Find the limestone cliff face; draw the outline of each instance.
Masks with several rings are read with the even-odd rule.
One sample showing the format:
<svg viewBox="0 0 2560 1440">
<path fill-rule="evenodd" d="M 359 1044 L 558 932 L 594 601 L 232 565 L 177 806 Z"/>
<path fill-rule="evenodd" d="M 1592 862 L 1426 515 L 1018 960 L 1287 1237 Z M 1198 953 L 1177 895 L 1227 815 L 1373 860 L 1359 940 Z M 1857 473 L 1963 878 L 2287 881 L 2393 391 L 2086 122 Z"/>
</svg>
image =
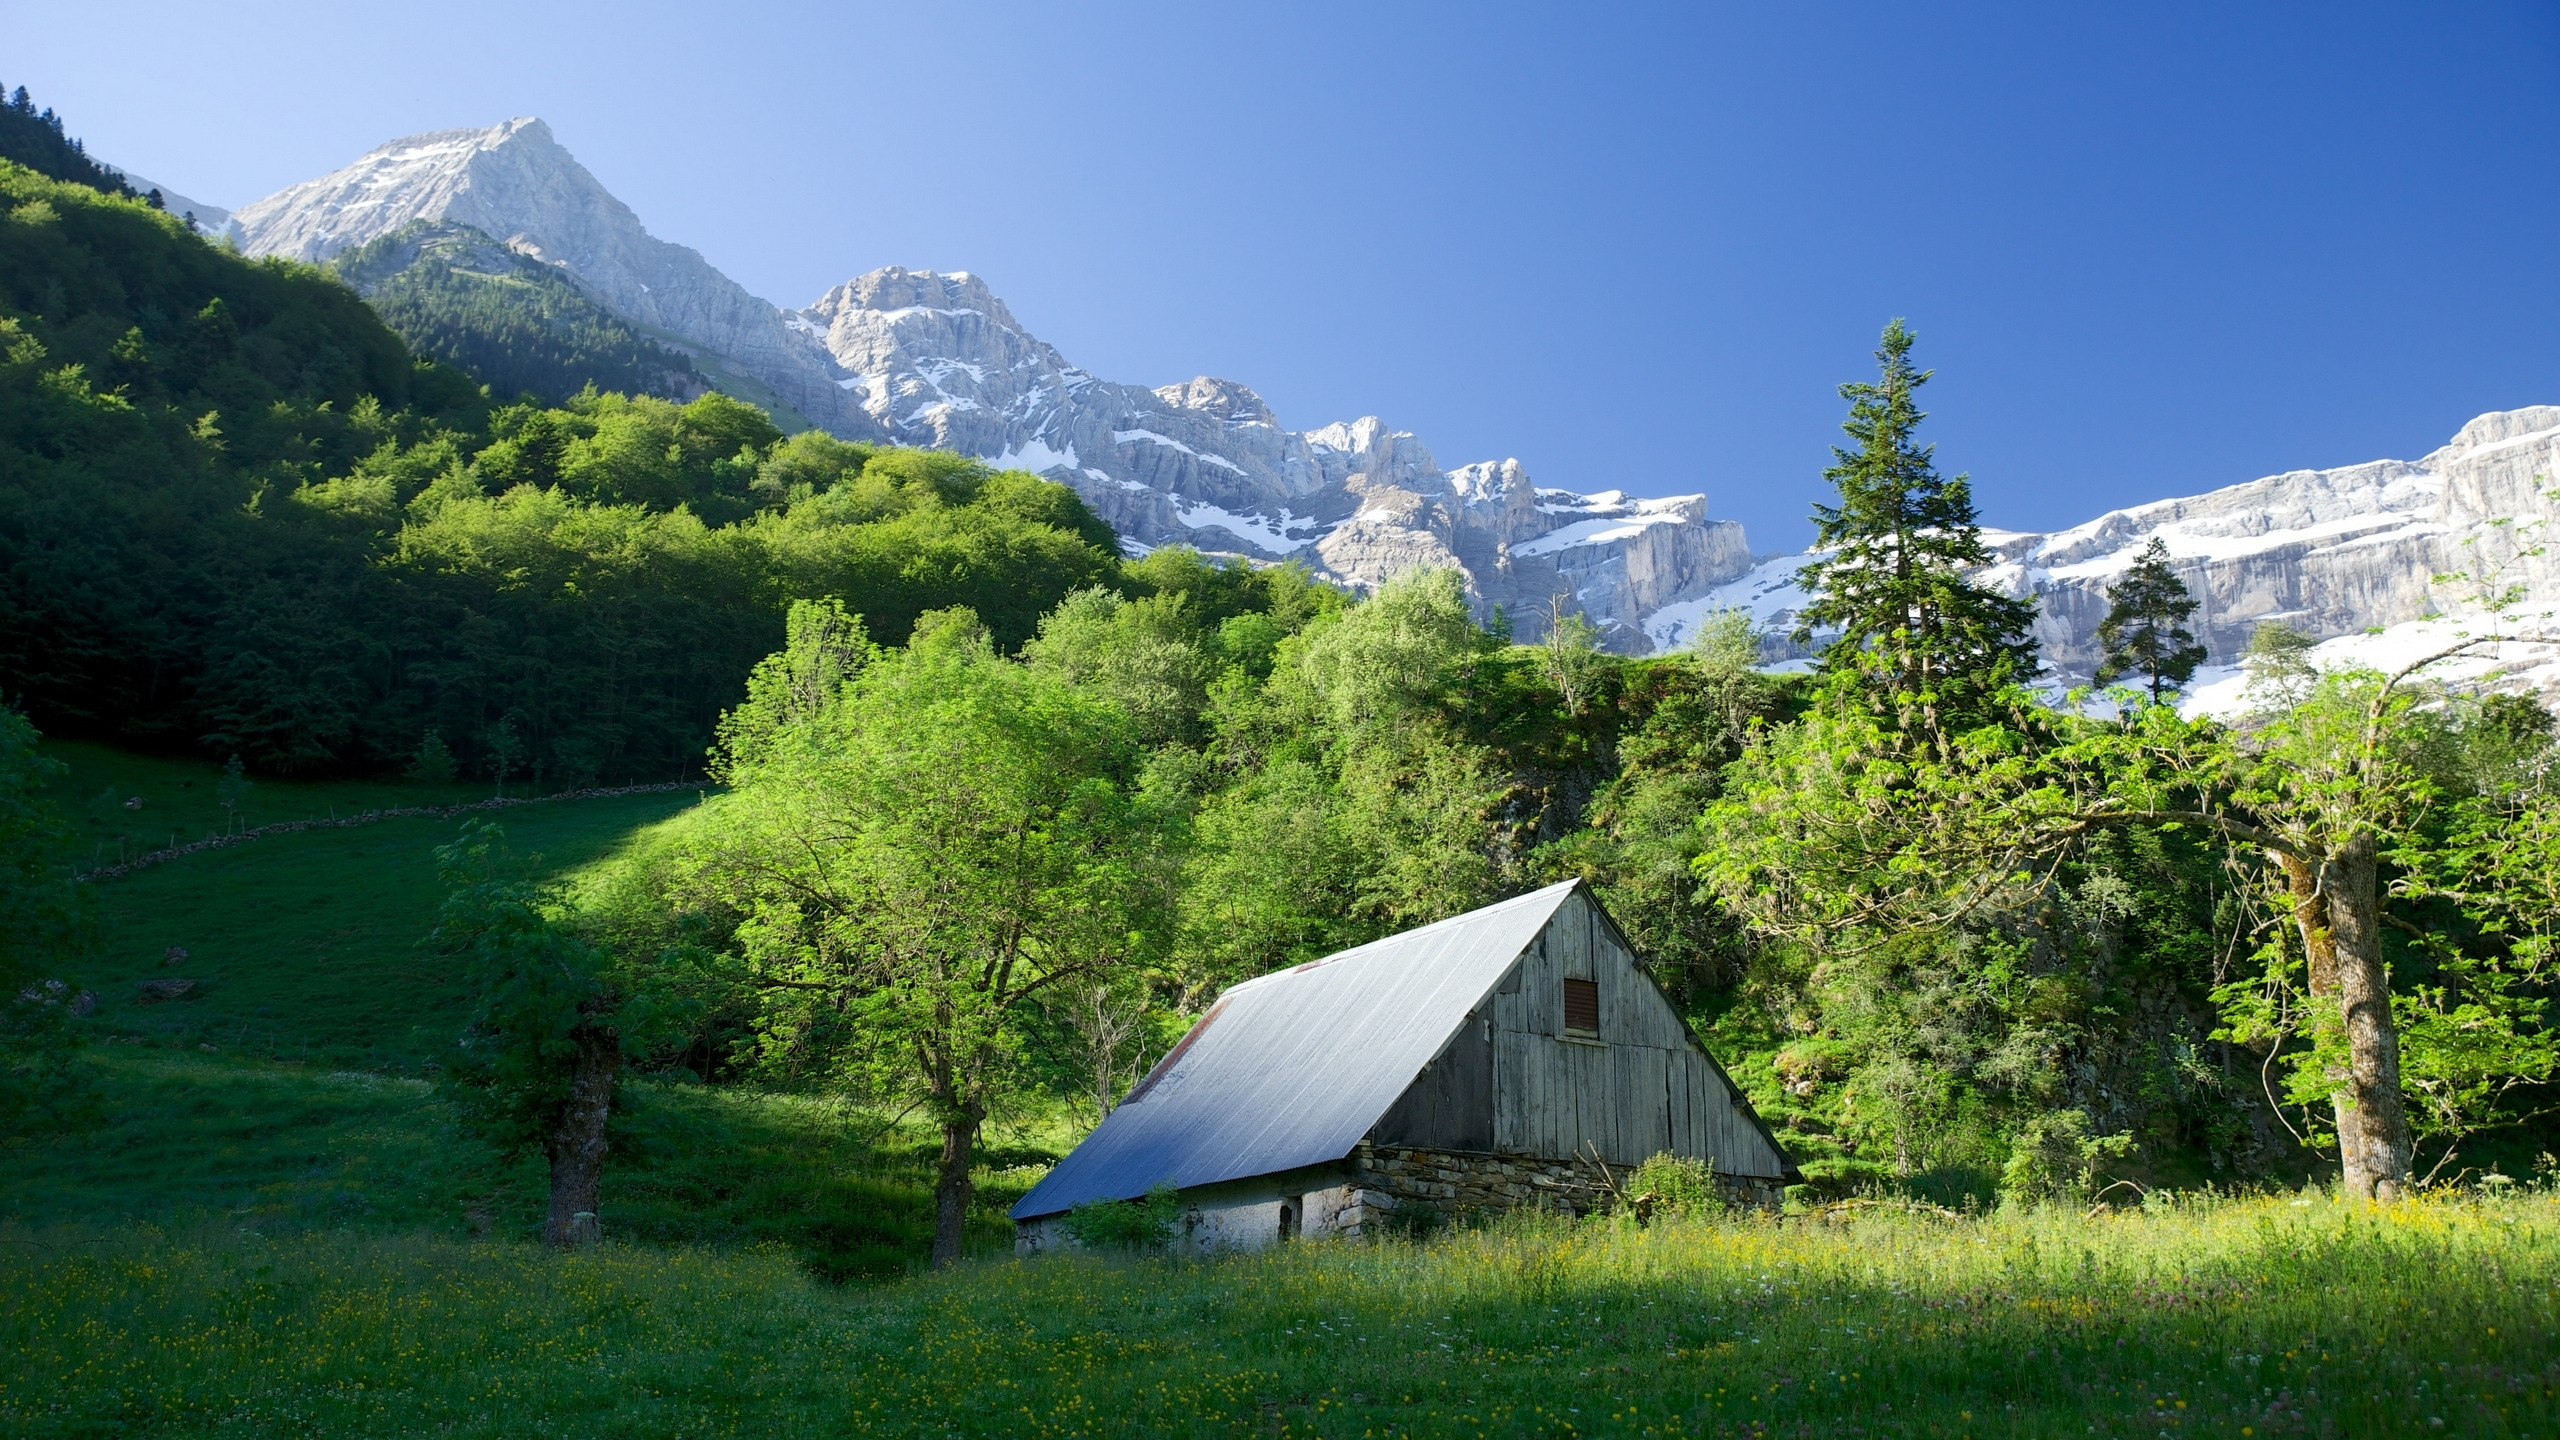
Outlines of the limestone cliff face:
<svg viewBox="0 0 2560 1440">
<path fill-rule="evenodd" d="M 2381 460 L 2336 469 L 2294 471 L 2187 497 L 2109 512 L 2079 526 L 2053 533 L 1985 532 L 2000 561 L 1980 578 L 2039 601 L 2038 639 L 2057 679 L 2086 680 L 2099 657 L 2095 631 L 2109 609 L 2108 590 L 2155 536 L 2164 542 L 2174 567 L 2201 603 L 2192 624 L 2215 669 L 2235 665 L 2259 623 L 2278 620 L 2335 644 L 2338 658 L 2357 658 L 2368 631 L 2396 632 L 2474 605 L 2482 578 L 2525 587 L 2518 619 L 2560 608 L 2560 554 L 2535 555 L 2560 509 L 2551 492 L 2560 479 L 2560 407 L 2543 406 L 2479 416 L 2439 449 L 2415 461 Z M 1710 610 L 1736 605 L 1783 630 L 1805 600 L 1791 580 L 1806 556 L 1780 556 L 1764 562 L 1747 576 L 1656 611 L 1644 621 L 1656 644 L 1673 643 Z M 2397 652 L 2396 642 L 2364 647 L 2376 657 Z"/>
<path fill-rule="evenodd" d="M 2108 610 L 2107 590 L 2155 534 L 2164 541 L 2181 576 L 2201 602 L 2193 625 L 2216 663 L 2235 663 L 2257 624 L 2276 619 L 2327 640 L 2461 610 L 2477 598 L 2474 583 L 2434 577 L 2498 570 L 2536 599 L 2560 600 L 2560 571 L 2498 519 L 2531 528 L 2555 513 L 2536 476 L 2560 476 L 2560 407 L 2536 407 L 2475 418 L 2445 446 L 2414 462 L 2387 459 L 2333 470 L 2291 472 L 2195 496 L 2117 511 L 2055 535 L 1995 537 L 2004 563 L 1990 574 L 2016 593 L 2035 593 L 2041 601 L 2040 635 L 2050 664 L 2067 675 L 2087 675 L 2097 660 L 2095 629 Z"/>
<path fill-rule="evenodd" d="M 339 170 L 250 203 L 233 215 L 243 253 L 321 261 L 420 219 L 455 221 L 505 241 L 519 252 L 563 268 L 618 314 L 659 338 L 682 342 L 716 379 L 724 373 L 749 399 L 778 399 L 816 424 L 851 435 L 868 435 L 867 416 L 850 401 L 822 347 L 784 322 L 781 312 L 720 273 L 696 251 L 657 239 L 556 140 L 542 120 L 520 118 L 486 129 L 435 132 L 392 141 Z"/>
</svg>

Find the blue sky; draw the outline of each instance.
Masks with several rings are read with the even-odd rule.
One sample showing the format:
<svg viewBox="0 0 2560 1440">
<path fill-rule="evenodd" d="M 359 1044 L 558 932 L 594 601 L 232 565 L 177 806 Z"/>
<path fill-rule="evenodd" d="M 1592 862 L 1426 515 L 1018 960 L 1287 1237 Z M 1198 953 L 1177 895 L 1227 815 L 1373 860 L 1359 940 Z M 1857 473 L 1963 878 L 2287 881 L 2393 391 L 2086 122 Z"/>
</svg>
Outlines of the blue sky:
<svg viewBox="0 0 2560 1440">
<path fill-rule="evenodd" d="M 1798 546 L 1851 380 L 1891 315 L 1919 331 L 1942 468 L 1972 471 L 1986 522 L 2035 529 L 2280 470 L 2424 453 L 2476 412 L 2560 400 L 2560 8 L 2550 4 L 2081 6 L 899 5 L 436 4 L 428 7 L 0 2 L 0 79 L 63 111 L 96 153 L 208 201 L 233 205 L 342 164 L 393 135 L 535 113 L 661 236 L 694 246 L 760 295 L 793 305 L 881 263 L 980 272 L 1032 330 L 1104 377 L 1158 385 L 1206 372 L 1251 384 L 1295 427 L 1373 412 L 1419 434 L 1444 464 L 1516 455 L 1547 485 L 1707 494 L 1765 550 Z"/>
</svg>

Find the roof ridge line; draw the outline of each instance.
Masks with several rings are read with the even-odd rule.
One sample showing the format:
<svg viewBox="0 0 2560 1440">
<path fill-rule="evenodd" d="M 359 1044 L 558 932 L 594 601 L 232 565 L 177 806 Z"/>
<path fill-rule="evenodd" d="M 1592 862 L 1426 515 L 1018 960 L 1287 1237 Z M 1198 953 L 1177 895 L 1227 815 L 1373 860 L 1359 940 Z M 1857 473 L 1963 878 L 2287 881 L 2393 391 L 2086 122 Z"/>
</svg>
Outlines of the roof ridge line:
<svg viewBox="0 0 2560 1440">
<path fill-rule="evenodd" d="M 1476 920 L 1491 912 L 1504 910 L 1553 892 L 1579 886 L 1585 883 L 1580 876 L 1409 929 L 1240 982 L 1220 992 L 1220 998 L 1268 982 L 1342 961 L 1361 957 L 1363 953 L 1395 941 L 1403 941 L 1458 922 Z"/>
</svg>

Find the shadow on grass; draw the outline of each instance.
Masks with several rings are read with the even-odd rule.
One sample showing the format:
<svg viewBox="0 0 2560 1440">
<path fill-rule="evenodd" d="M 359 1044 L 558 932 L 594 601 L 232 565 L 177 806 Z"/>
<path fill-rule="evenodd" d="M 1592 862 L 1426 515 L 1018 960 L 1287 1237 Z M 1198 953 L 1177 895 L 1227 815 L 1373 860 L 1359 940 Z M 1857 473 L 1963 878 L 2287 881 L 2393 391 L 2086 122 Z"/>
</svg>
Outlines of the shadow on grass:
<svg viewBox="0 0 2560 1440">
<path fill-rule="evenodd" d="M 189 1225 L 215 1221 L 268 1234 L 332 1228 L 529 1240 L 539 1233 L 548 1180 L 538 1156 L 499 1152 L 465 1132 L 430 1082 L 176 1049 L 101 1044 L 81 1057 L 101 1121 L 10 1155 L 0 1182 L 0 1215 L 24 1225 Z M 625 1087 L 606 1175 L 602 1221 L 608 1235 L 660 1245 L 772 1246 L 827 1280 L 881 1279 L 906 1273 L 930 1251 L 932 1155 L 911 1130 L 883 1133 L 880 1116 L 827 1101 L 642 1079 Z M 990 1254 L 1010 1251 L 1009 1207 L 1035 1173 L 986 1170 L 970 1215 L 971 1249 Z"/>
</svg>

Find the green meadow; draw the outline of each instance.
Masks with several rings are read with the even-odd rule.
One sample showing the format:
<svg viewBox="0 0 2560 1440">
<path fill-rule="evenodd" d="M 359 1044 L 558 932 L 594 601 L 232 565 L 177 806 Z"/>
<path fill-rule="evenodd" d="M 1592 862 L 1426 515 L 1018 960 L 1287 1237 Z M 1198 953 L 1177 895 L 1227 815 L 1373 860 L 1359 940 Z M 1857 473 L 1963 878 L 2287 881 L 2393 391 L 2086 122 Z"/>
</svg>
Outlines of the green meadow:
<svg viewBox="0 0 2560 1440">
<path fill-rule="evenodd" d="M 433 853 L 458 827 L 452 818 L 417 817 L 251 838 L 93 882 L 103 945 L 85 980 L 100 995 L 82 1065 L 91 1084 L 86 1118 L 0 1179 L 0 1214 L 19 1224 L 226 1225 L 516 1238 L 533 1232 L 547 1182 L 538 1157 L 498 1154 L 462 1129 L 427 1077 L 465 1021 L 468 999 L 442 960 L 418 947 L 441 899 Z M 663 1243 L 785 1246 L 811 1273 L 835 1279 L 904 1274 L 929 1238 L 930 1139 L 920 1129 L 835 1101 L 700 1084 L 681 1070 L 636 1081 L 618 1115 L 609 1222 L 618 1234 Z M 134 826 L 157 824 L 151 847 L 283 821 L 488 799 L 486 788 L 257 781 L 229 824 L 215 797 L 220 767 L 69 744 L 46 748 L 70 767 L 53 788 L 59 805 L 112 861 L 119 836 L 135 854 Z M 548 876 L 566 876 L 697 800 L 690 791 L 521 804 L 495 812 L 515 850 Z M 993 1137 L 973 1239 L 999 1253 L 1010 1244 L 1002 1213 L 1053 1155 L 1039 1131 Z M 169 977 L 198 982 L 178 1000 L 151 1000 L 139 983 Z"/>
<path fill-rule="evenodd" d="M 777 1249 L 609 1244 L 566 1256 L 522 1244 L 331 1232 L 18 1230 L 0 1256 L 0 1336 L 15 1359 L 0 1387 L 0 1412 L 12 1434 L 1228 1436 L 2017 1436 L 2550 1435 L 2560 1430 L 2560 1203 L 2534 1197 L 2417 1201 L 2382 1213 L 2297 1197 L 2215 1200 L 2122 1215 L 2031 1213 L 1955 1219 L 1880 1210 L 1843 1221 L 1563 1222 L 1524 1218 L 1417 1243 L 1313 1244 L 1219 1260 L 989 1259 L 875 1288 L 827 1285 Z"/>
<path fill-rule="evenodd" d="M 929 1274 L 931 1138 L 922 1128 L 835 1102 L 655 1075 L 635 1083 L 616 1126 L 601 1247 L 563 1256 L 534 1245 L 545 1180 L 537 1158 L 497 1153 L 458 1126 L 426 1069 L 460 1023 L 464 998 L 417 943 L 438 900 L 431 853 L 455 822 L 424 817 L 258 838 L 96 882 L 105 945 L 89 1047 L 90 1117 L 8 1158 L 0 1199 L 0 1422 L 11 1435 L 1100 1435 L 2560 1435 L 2560 1198 L 2529 1184 L 2372 1210 L 2313 1193 L 2169 1198 L 2130 1211 L 1955 1214 L 1895 1205 L 1655 1223 L 1519 1217 L 1421 1240 L 1307 1245 L 1229 1259 L 1012 1258 L 1003 1212 L 1074 1133 L 1054 1116 L 993 1133 L 964 1265 Z M 60 800 L 100 845 L 146 816 L 188 839 L 224 829 L 212 767 L 64 745 Z M 502 812 L 511 845 L 565 876 L 693 802 L 691 792 L 534 803 Z M 257 784 L 238 824 L 475 798 L 408 786 Z M 202 982 L 182 1000 L 145 1003 L 135 982 L 175 974 Z"/>
</svg>

